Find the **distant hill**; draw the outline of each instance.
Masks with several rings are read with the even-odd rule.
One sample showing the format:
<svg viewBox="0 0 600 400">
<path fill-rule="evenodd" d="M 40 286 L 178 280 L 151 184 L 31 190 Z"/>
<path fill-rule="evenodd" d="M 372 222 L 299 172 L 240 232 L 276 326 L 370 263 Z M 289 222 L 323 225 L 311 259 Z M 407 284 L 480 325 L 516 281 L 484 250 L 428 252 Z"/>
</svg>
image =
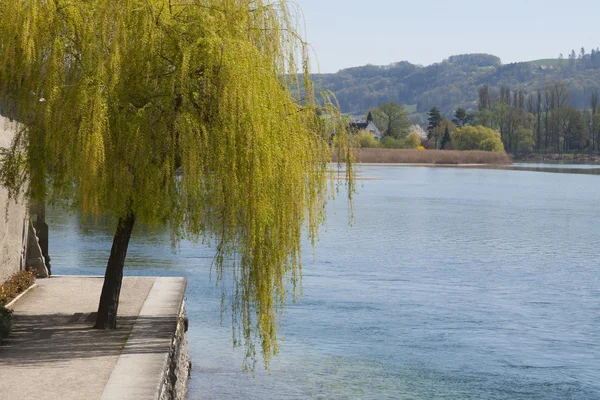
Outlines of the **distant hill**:
<svg viewBox="0 0 600 400">
<path fill-rule="evenodd" d="M 594 90 L 600 91 L 600 53 L 595 51 L 583 58 L 571 60 L 552 59 L 506 64 L 502 64 L 500 58 L 487 54 L 469 54 L 453 56 L 439 63 L 427 66 L 416 65 L 405 61 L 385 66 L 368 65 L 344 69 L 332 74 L 314 74 L 315 81 L 320 82 L 323 89 L 331 90 L 337 97 L 343 112 L 355 115 L 363 115 L 371 108 L 389 101 L 411 106 L 412 119 L 422 123 L 426 113 L 432 106 L 437 106 L 445 116 L 450 117 L 458 107 L 466 109 L 477 109 L 478 89 L 482 84 L 488 84 L 493 92 L 498 92 L 501 86 L 507 86 L 512 89 L 523 88 L 526 94 L 530 94 L 543 87 L 545 83 L 560 80 L 565 81 L 571 91 L 571 105 L 580 109 L 589 107 L 589 99 Z"/>
<path fill-rule="evenodd" d="M 555 67 L 558 66 L 567 67 L 569 64 L 568 60 L 562 59 L 557 59 L 544 59 L 529 61 L 525 63 L 540 66 L 551 66 Z"/>
</svg>

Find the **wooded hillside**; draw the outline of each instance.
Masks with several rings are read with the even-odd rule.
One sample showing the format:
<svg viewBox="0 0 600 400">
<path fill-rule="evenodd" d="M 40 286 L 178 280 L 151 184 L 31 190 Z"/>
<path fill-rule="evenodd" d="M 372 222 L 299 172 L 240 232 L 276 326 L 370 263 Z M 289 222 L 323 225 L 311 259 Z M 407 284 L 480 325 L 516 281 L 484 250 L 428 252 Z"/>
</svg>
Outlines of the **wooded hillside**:
<svg viewBox="0 0 600 400">
<path fill-rule="evenodd" d="M 413 107 L 414 113 L 410 116 L 415 122 L 424 123 L 426 119 L 425 113 L 433 106 L 437 106 L 445 117 L 451 117 L 456 109 L 477 110 L 478 88 L 485 84 L 489 85 L 491 93 L 500 93 L 501 86 L 508 87 L 512 90 L 524 89 L 526 95 L 531 94 L 549 82 L 563 81 L 570 91 L 570 105 L 579 109 L 589 108 L 590 95 L 596 90 L 600 90 L 600 51 L 594 49 L 589 54 L 583 49 L 578 55 L 572 50 L 567 59 L 551 59 L 508 64 L 502 64 L 498 57 L 486 54 L 470 54 L 453 56 L 441 62 L 428 66 L 415 65 L 405 61 L 385 66 L 368 65 L 344 69 L 334 74 L 314 74 L 315 81 L 321 82 L 323 89 L 331 90 L 337 97 L 343 112 L 355 115 L 364 115 L 369 109 L 391 101 Z"/>
</svg>

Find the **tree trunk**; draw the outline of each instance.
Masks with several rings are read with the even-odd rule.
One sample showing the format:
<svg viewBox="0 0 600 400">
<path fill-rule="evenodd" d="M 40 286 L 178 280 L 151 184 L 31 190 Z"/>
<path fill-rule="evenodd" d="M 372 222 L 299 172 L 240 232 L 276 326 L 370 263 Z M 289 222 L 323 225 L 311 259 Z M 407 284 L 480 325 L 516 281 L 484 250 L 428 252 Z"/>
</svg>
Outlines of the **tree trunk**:
<svg viewBox="0 0 600 400">
<path fill-rule="evenodd" d="M 99 329 L 116 329 L 116 321 L 120 292 L 123 275 L 123 269 L 128 246 L 135 220 L 135 214 L 130 210 L 125 217 L 121 217 L 119 220 L 106 270 L 96 321 L 94 328 Z"/>
</svg>

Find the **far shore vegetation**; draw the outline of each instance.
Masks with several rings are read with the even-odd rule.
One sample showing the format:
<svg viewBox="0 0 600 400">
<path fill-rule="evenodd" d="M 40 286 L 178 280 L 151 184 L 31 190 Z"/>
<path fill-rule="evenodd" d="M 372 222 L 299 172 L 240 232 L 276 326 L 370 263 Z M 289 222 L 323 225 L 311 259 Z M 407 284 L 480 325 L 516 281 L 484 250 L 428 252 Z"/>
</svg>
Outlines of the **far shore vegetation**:
<svg viewBox="0 0 600 400">
<path fill-rule="evenodd" d="M 526 157 L 533 160 L 539 160 L 548 157 L 567 161 L 565 157 L 548 155 L 575 154 L 600 154 L 600 91 L 592 90 L 588 96 L 588 108 L 578 109 L 570 105 L 570 98 L 574 95 L 565 81 L 557 80 L 545 84 L 541 89 L 529 93 L 523 88 L 513 88 L 502 86 L 497 90 L 487 85 L 481 85 L 478 91 L 479 97 L 476 107 L 458 108 L 449 115 L 435 106 L 429 109 L 426 124 L 419 125 L 407 112 L 405 106 L 390 101 L 369 110 L 381 135 L 377 137 L 366 132 L 357 132 L 357 146 L 363 148 L 463 150 L 480 150 L 496 152 L 505 152 L 521 160 L 525 155 L 540 154 L 544 157 Z"/>
<path fill-rule="evenodd" d="M 346 68 L 334 73 L 316 75 L 317 80 L 322 82 L 324 88 L 331 91 L 337 98 L 342 112 L 356 116 L 363 116 L 370 109 L 386 102 L 393 101 L 405 105 L 411 121 L 426 126 L 427 112 L 434 106 L 439 108 L 443 116 L 451 119 L 455 111 L 460 108 L 469 111 L 478 109 L 478 92 L 481 85 L 488 84 L 490 93 L 498 97 L 502 87 L 508 87 L 512 92 L 524 90 L 526 108 L 531 95 L 535 107 L 537 100 L 537 93 L 541 91 L 545 97 L 546 86 L 555 82 L 563 82 L 570 94 L 565 105 L 573 107 L 581 111 L 585 109 L 590 110 L 590 97 L 593 92 L 600 91 L 600 48 L 571 49 L 562 56 L 555 58 L 504 64 L 499 57 L 488 54 L 464 54 L 451 56 L 435 64 L 424 66 L 403 61 L 384 66 L 368 65 Z"/>
<path fill-rule="evenodd" d="M 378 128 L 384 135 L 380 148 L 411 148 L 410 144 L 402 142 L 409 133 L 406 128 L 413 124 L 427 129 L 429 143 L 421 143 L 426 148 L 439 149 L 447 130 L 446 139 L 451 138 L 454 129 L 466 126 L 481 126 L 498 131 L 505 151 L 514 156 L 529 154 L 600 153 L 600 48 L 590 49 L 581 48 L 555 58 L 503 65 L 498 57 L 486 54 L 468 54 L 453 56 L 442 62 L 425 67 L 402 62 L 382 67 L 370 65 L 345 69 L 335 74 L 319 74 L 322 84 L 337 97 L 342 112 L 354 116 L 365 115 L 370 111 Z M 366 138 L 360 138 L 361 147 L 376 147 Z M 402 116 L 406 116 L 405 120 L 392 123 L 391 117 Z"/>
<path fill-rule="evenodd" d="M 442 151 L 438 150 L 420 150 L 373 148 L 361 148 L 355 150 L 356 159 L 358 163 L 407 164 L 426 164 L 449 165 L 476 164 L 505 165 L 511 163 L 511 158 L 505 153 L 475 150 L 471 151 L 446 150 Z"/>
<path fill-rule="evenodd" d="M 358 162 L 367 163 L 413 163 L 436 164 L 507 164 L 511 162 L 510 157 L 506 155 L 501 133 L 489 127 L 478 125 L 471 125 L 472 118 L 465 112 L 457 112 L 457 118 L 453 121 L 442 118 L 441 113 L 434 107 L 430 112 L 429 123 L 427 130 L 416 124 L 411 125 L 404 107 L 391 101 L 369 111 L 379 132 L 365 130 L 353 131 L 355 125 L 349 125 L 350 132 L 355 134 L 355 144 Z"/>
</svg>

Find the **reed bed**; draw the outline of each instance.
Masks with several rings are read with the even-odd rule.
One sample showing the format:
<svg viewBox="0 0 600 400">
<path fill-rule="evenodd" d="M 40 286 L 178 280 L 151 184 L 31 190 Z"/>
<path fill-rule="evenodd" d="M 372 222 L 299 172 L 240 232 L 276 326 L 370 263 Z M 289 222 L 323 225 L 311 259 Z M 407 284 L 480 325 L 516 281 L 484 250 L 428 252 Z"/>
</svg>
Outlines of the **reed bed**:
<svg viewBox="0 0 600 400">
<path fill-rule="evenodd" d="M 465 164 L 479 164 L 502 165 L 510 164 L 512 161 L 510 157 L 504 153 L 481 151 L 432 150 L 391 149 L 371 148 L 355 149 L 356 160 L 360 163 L 376 163 L 399 164 L 448 164 L 452 165 Z M 335 154 L 333 161 L 337 161 Z"/>
</svg>

